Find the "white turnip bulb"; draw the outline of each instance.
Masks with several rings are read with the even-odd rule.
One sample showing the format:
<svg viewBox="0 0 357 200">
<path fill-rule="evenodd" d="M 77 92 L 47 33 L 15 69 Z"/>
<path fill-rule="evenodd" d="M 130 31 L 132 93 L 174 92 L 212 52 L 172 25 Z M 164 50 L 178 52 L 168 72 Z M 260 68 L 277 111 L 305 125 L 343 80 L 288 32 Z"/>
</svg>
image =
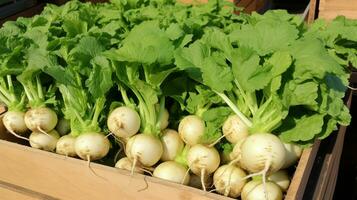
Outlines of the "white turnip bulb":
<svg viewBox="0 0 357 200">
<path fill-rule="evenodd" d="M 138 132 L 139 131 L 141 122 L 140 121 L 140 116 L 134 109 L 124 106 L 115 109 L 108 115 L 107 123 L 108 129 L 118 137 L 123 138 L 127 138 L 132 136 Z"/>
<path fill-rule="evenodd" d="M 60 137 L 58 141 L 57 142 L 56 149 L 56 153 L 67 156 L 75 157 L 77 155 L 75 149 L 75 145 L 76 139 L 74 136 L 70 135 L 65 135 L 61 137 Z"/>
<path fill-rule="evenodd" d="M 216 189 L 217 192 L 224 195 L 224 196 L 228 196 L 234 198 L 235 198 L 239 197 L 243 187 L 246 183 L 247 181 L 248 180 L 244 179 L 247 174 L 240 168 L 234 165 L 228 165 L 230 164 L 226 165 L 223 165 L 218 168 L 215 172 L 213 176 L 214 185 Z"/>
<path fill-rule="evenodd" d="M 204 133 L 205 129 L 205 125 L 203 120 L 199 117 L 194 115 L 191 115 L 187 116 L 182 119 L 179 124 L 178 131 L 182 140 L 187 144 L 191 146 L 198 144 L 201 138 Z"/>
<path fill-rule="evenodd" d="M 163 153 L 161 157 L 161 160 L 164 161 L 174 160 L 177 155 L 182 151 L 184 147 L 184 143 L 180 137 L 177 131 L 171 129 L 167 129 L 163 131 L 163 133 L 161 139 L 163 147 Z"/>
<path fill-rule="evenodd" d="M 188 169 L 184 166 L 174 161 L 167 161 L 158 165 L 155 169 L 153 173 L 153 176 L 159 178 L 169 181 L 181 184 L 187 185 L 189 182 L 190 177 Z"/>
<path fill-rule="evenodd" d="M 29 139 L 30 145 L 31 147 L 47 151 L 54 151 L 56 147 L 57 142 L 60 136 L 56 130 L 51 130 L 53 131 L 50 131 L 46 134 L 43 133 L 38 131 L 35 131 L 31 133 Z"/>
<path fill-rule="evenodd" d="M 88 160 L 91 161 L 100 159 L 107 155 L 109 151 L 110 147 L 110 143 L 107 137 L 104 135 L 100 133 L 94 132 L 86 132 L 88 133 L 83 133 L 79 135 L 76 139 L 75 144 L 75 150 L 77 155 L 84 160 Z"/>
</svg>

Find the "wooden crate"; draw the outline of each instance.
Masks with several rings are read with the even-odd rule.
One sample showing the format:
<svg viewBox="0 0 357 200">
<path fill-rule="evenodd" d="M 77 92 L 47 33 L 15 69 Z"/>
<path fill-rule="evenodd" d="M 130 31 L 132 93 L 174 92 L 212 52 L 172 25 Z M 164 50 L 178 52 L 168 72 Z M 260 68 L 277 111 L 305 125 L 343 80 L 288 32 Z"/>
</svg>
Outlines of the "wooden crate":
<svg viewBox="0 0 357 200">
<path fill-rule="evenodd" d="M 107 166 L 91 163 L 89 169 L 86 161 L 67 157 L 56 154 L 35 149 L 25 146 L 26 142 L 18 140 L 6 132 L 1 122 L 0 117 L 0 200 L 27 199 L 47 199 L 51 200 L 62 199 L 76 200 L 119 199 L 149 199 L 165 200 L 169 198 L 171 200 L 181 199 L 185 200 L 208 199 L 226 200 L 231 199 L 217 194 L 205 192 L 197 189 L 165 181 L 152 177 L 136 174 L 132 176 L 126 171 Z M 309 186 L 309 182 L 312 170 L 321 145 L 318 140 L 311 148 L 305 149 L 298 163 L 288 191 L 286 195 L 285 199 L 290 200 L 299 200 L 303 199 Z M 246 8 L 245 12 L 255 11 L 261 6 L 263 1 L 243 0 L 234 2 L 239 5 Z M 41 4 L 32 9 L 7 19 L 15 19 L 19 16 L 31 16 L 41 11 L 45 4 Z M 336 163 L 339 157 L 334 153 L 328 161 L 331 163 Z M 341 127 L 338 134 L 333 133 L 340 138 L 344 136 L 345 128 Z M 0 106 L 0 113 L 5 110 Z M 335 137 L 327 140 L 335 140 Z M 324 170 L 325 175 L 328 171 Z M 61 0 L 62 3 L 67 0 Z"/>
<path fill-rule="evenodd" d="M 4 140 L 4 138 L 14 140 L 14 138 L 6 132 L 2 124 L 0 124 L 0 196 L 17 196 L 21 199 L 46 199 L 53 200 L 57 199 L 70 200 L 95 200 L 104 198 L 107 200 L 116 199 L 146 199 L 165 200 L 169 197 L 172 200 L 186 200 L 190 199 L 225 200 L 232 199 L 217 194 L 205 192 L 197 189 L 138 174 L 131 176 L 130 172 L 94 163 L 90 163 L 90 169 L 87 162 L 82 160 L 63 156 L 57 154 L 39 150 L 20 144 Z M 286 197 L 288 200 L 298 199 L 298 195 L 305 189 L 306 181 L 309 175 L 316 152 L 316 144 L 315 147 L 304 150 Z"/>
<path fill-rule="evenodd" d="M 323 18 L 331 20 L 332 19 L 339 15 L 342 15 L 347 17 L 348 18 L 357 19 L 357 1 L 355 0 L 320 0 L 319 5 L 319 18 Z"/>
</svg>

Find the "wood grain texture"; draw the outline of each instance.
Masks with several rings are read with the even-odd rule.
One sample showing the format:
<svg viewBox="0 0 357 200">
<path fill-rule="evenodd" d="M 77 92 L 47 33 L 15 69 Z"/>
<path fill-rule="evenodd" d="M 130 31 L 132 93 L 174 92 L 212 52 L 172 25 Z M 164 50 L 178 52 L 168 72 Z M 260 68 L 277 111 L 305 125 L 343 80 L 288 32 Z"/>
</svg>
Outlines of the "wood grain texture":
<svg viewBox="0 0 357 200">
<path fill-rule="evenodd" d="M 319 140 L 318 142 L 317 140 L 311 148 L 304 149 L 297 166 L 290 184 L 289 188 L 285 197 L 286 200 L 299 200 L 303 199 L 303 196 L 308 179 L 317 153 L 320 144 Z"/>
<path fill-rule="evenodd" d="M 1 200 L 38 200 L 38 198 L 36 198 L 19 193 L 10 189 L 4 188 L 0 186 L 0 195 Z"/>
<path fill-rule="evenodd" d="M 322 18 L 330 20 L 340 15 L 346 16 L 348 18 L 357 19 L 357 0 L 320 0 L 319 9 L 319 18 Z"/>
<path fill-rule="evenodd" d="M 6 182 L 12 183 L 30 190 L 64 200 L 92 200 L 103 199 L 110 200 L 119 199 L 123 200 L 128 199 L 133 200 L 137 199 L 156 200 L 166 200 L 168 197 L 171 200 L 192 200 L 197 199 L 208 200 L 212 199 L 223 200 L 231 199 L 215 194 L 209 193 L 193 188 L 172 183 L 155 178 L 136 174 L 131 177 L 129 172 L 93 163 L 91 165 L 91 171 L 88 167 L 86 162 L 82 160 L 71 158 L 67 158 L 63 156 L 35 149 L 6 141 L 0 140 L 0 180 Z"/>
</svg>

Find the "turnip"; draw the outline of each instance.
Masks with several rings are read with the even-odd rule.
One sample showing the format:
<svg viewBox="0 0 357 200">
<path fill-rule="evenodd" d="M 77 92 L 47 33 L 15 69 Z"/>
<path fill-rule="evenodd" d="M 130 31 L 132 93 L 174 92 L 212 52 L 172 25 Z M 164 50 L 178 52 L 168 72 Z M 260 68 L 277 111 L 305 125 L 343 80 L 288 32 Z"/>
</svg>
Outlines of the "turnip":
<svg viewBox="0 0 357 200">
<path fill-rule="evenodd" d="M 69 133 L 70 131 L 70 124 L 69 120 L 62 118 L 60 119 L 59 119 L 57 124 L 55 128 L 60 135 L 63 136 Z"/>
<path fill-rule="evenodd" d="M 153 173 L 153 176 L 159 178 L 173 182 L 186 185 L 189 183 L 190 176 L 188 172 L 188 170 L 185 166 L 178 163 L 174 161 L 167 161 L 158 165 L 155 169 Z"/>
<path fill-rule="evenodd" d="M 222 127 L 222 131 L 224 136 L 225 136 L 228 141 L 234 144 L 241 140 L 242 140 L 247 137 L 248 137 L 248 128 L 243 122 L 237 115 L 232 115 L 227 118 Z"/>
<path fill-rule="evenodd" d="M 184 144 L 179 135 L 177 131 L 171 129 L 167 129 L 163 131 L 163 134 L 161 138 L 163 147 L 163 153 L 161 157 L 161 160 L 164 161 L 174 160 L 177 155 L 183 150 L 184 146 Z"/>
<path fill-rule="evenodd" d="M 123 138 L 127 138 L 132 136 L 138 132 L 141 124 L 139 114 L 133 109 L 126 106 L 122 106 L 115 109 L 111 112 L 107 120 L 107 123 L 108 129 L 118 137 Z"/>
<path fill-rule="evenodd" d="M 290 183 L 290 179 L 287 171 L 285 170 L 280 170 L 268 176 L 268 180 L 273 182 L 277 184 L 282 190 L 283 191 L 287 191 L 288 188 Z"/>
<path fill-rule="evenodd" d="M 75 151 L 75 146 L 76 138 L 71 135 L 63 135 L 57 142 L 56 149 L 56 153 L 67 156 L 75 157 L 77 155 Z"/>
<path fill-rule="evenodd" d="M 163 130 L 167 128 L 169 123 L 169 113 L 167 109 L 165 107 L 162 111 L 161 116 L 159 116 L 160 120 L 160 130 Z M 158 104 L 156 104 L 156 109 L 159 113 L 160 109 L 160 105 Z"/>
<path fill-rule="evenodd" d="M 272 134 L 268 133 L 258 133 L 248 136 L 241 146 L 241 157 L 239 161 L 241 166 L 250 172 L 253 173 L 246 177 L 247 178 L 255 176 L 262 175 L 263 185 L 265 185 L 266 179 L 266 174 L 270 174 L 279 170 L 284 165 L 285 161 L 285 148 L 283 144 L 278 137 Z"/>
<path fill-rule="evenodd" d="M 235 144 L 231 153 L 230 154 L 230 161 L 231 159 L 230 163 L 233 163 L 237 165 L 238 166 L 240 165 L 239 162 L 241 158 L 241 147 L 245 139 L 241 139 L 243 140 L 240 140 Z"/>
<path fill-rule="evenodd" d="M 133 163 L 129 158 L 125 157 L 122 158 L 116 162 L 115 167 L 117 168 L 126 170 L 131 171 L 133 167 Z M 144 169 L 143 171 L 139 166 L 135 166 L 134 168 L 134 172 L 142 174 L 144 173 Z"/>
<path fill-rule="evenodd" d="M 53 131 L 50 131 L 46 134 L 43 133 L 39 131 L 35 131 L 30 134 L 29 139 L 30 145 L 35 148 L 47 151 L 54 151 L 56 147 L 57 142 L 60 136 L 56 130 L 51 130 Z"/>
<path fill-rule="evenodd" d="M 86 132 L 88 133 L 83 133 L 79 135 L 76 139 L 75 144 L 75 151 L 78 156 L 84 160 L 90 161 L 95 160 L 97 160 L 103 158 L 109 151 L 110 147 L 110 143 L 108 139 L 103 134 L 95 132 Z"/>
<path fill-rule="evenodd" d="M 25 140 L 29 140 L 28 138 L 21 136 L 21 135 L 25 134 L 28 130 L 24 120 L 25 113 L 20 111 L 7 111 L 4 115 L 2 120 L 5 128 L 12 134 L 17 137 Z"/>
<path fill-rule="evenodd" d="M 283 143 L 285 148 L 286 152 L 285 162 L 282 168 L 283 169 L 285 169 L 295 164 L 300 157 L 302 153 L 302 148 L 297 145 L 290 143 Z"/>
<path fill-rule="evenodd" d="M 196 144 L 189 149 L 187 155 L 187 163 L 189 167 L 193 173 L 200 176 L 201 180 L 202 187 L 206 192 L 206 188 L 204 182 L 205 178 L 204 177 L 209 175 L 213 173 L 218 167 L 220 163 L 220 157 L 218 151 L 213 147 L 208 147 L 200 144 Z"/>
<path fill-rule="evenodd" d="M 250 173 L 260 173 L 260 175 L 264 175 L 267 173 L 272 173 L 277 171 L 284 165 L 285 161 L 285 150 L 284 146 L 278 137 L 272 134 L 266 133 L 258 133 L 249 136 L 243 143 L 240 148 L 241 152 L 241 157 L 240 162 L 243 168 L 247 169 Z"/>
<path fill-rule="evenodd" d="M 182 140 L 187 144 L 191 146 L 198 144 L 201 137 L 204 133 L 205 127 L 204 121 L 199 117 L 194 115 L 190 115 L 185 117 L 179 123 L 178 131 Z"/>
<path fill-rule="evenodd" d="M 139 134 L 132 136 L 128 141 L 126 145 L 126 153 L 127 157 L 133 161 L 133 168 L 137 165 L 137 161 L 138 162 L 146 167 L 150 167 L 157 163 L 160 159 L 163 153 L 163 146 L 160 140 L 156 137 L 149 134 Z M 133 174 L 133 169 L 132 172 Z"/>
<path fill-rule="evenodd" d="M 245 178 L 246 174 L 243 170 L 236 166 L 232 165 L 221 165 L 215 172 L 213 178 L 214 185 L 218 193 L 234 198 L 237 198 L 240 194 L 243 187 L 246 183 L 247 182 Z"/>
<path fill-rule="evenodd" d="M 56 113 L 51 109 L 46 107 L 40 107 L 36 108 L 33 108 L 29 110 L 25 113 L 24 120 L 27 127 L 32 131 L 39 131 L 45 133 L 45 134 L 50 131 L 54 129 L 58 121 Z"/>
<path fill-rule="evenodd" d="M 283 195 L 281 190 L 279 186 L 272 182 L 267 182 L 264 188 L 264 186 L 261 181 L 257 180 L 253 180 L 253 181 L 248 182 L 243 188 L 241 195 L 242 200 L 281 200 L 283 199 Z"/>
</svg>

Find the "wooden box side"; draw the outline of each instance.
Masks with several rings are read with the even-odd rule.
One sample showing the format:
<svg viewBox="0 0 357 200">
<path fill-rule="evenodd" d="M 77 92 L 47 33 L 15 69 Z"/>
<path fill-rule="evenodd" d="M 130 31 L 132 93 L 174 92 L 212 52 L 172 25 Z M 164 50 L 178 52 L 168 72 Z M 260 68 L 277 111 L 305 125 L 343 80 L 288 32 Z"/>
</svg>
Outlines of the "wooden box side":
<svg viewBox="0 0 357 200">
<path fill-rule="evenodd" d="M 0 187 L 6 186 L 13 189 L 20 188 L 20 191 L 27 195 L 35 198 L 56 199 L 96 200 L 104 198 L 108 200 L 115 199 L 145 199 L 166 200 L 169 196 L 170 200 L 191 199 L 201 199 L 205 200 L 213 199 L 224 200 L 231 199 L 220 195 L 206 192 L 190 187 L 168 182 L 163 180 L 138 174 L 130 175 L 130 172 L 98 164 L 92 162 L 89 169 L 87 161 L 67 157 L 39 150 L 2 140 L 0 140 Z"/>
<path fill-rule="evenodd" d="M 346 16 L 348 18 L 357 19 L 357 1 L 355 0 L 320 0 L 319 5 L 319 18 L 322 18 L 330 20 L 340 15 Z"/>
</svg>

